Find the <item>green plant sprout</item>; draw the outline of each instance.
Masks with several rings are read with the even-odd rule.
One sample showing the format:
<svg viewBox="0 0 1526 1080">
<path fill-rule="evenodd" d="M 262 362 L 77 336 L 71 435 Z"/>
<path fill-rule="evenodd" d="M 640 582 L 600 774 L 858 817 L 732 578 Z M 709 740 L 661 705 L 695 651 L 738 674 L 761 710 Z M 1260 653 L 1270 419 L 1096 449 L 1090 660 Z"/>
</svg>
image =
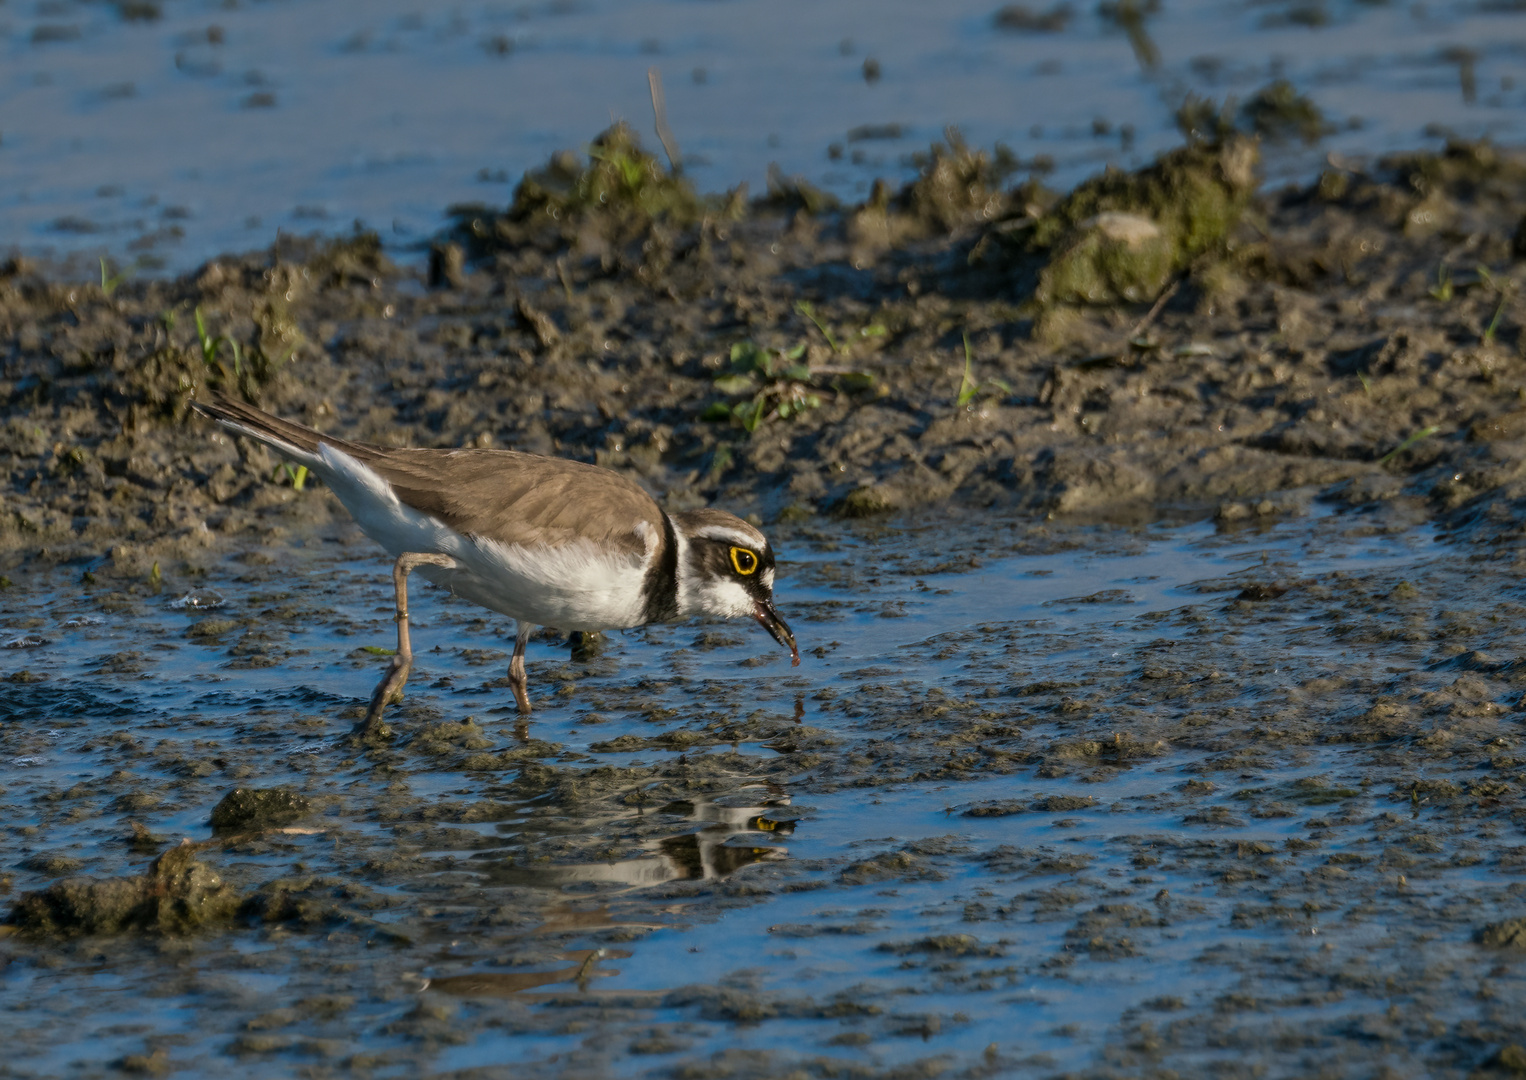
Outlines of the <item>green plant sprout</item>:
<svg viewBox="0 0 1526 1080">
<path fill-rule="evenodd" d="M 728 395 L 749 394 L 748 399 L 732 404 L 717 402 L 706 409 L 701 418 L 712 420 L 733 419 L 751 434 L 765 421 L 773 417 L 785 419 L 821 405 L 820 397 L 812 392 L 813 374 L 809 367 L 799 362 L 807 349 L 803 343 L 788 350 L 767 350 L 747 340 L 733 345 L 730 355 L 732 372 L 716 378 L 715 388 Z"/>
<path fill-rule="evenodd" d="M 797 301 L 794 305 L 794 310 L 809 319 L 821 333 L 834 353 L 846 352 L 846 348 L 838 343 L 824 322 L 815 314 L 813 305 L 805 301 Z"/>
<path fill-rule="evenodd" d="M 132 275 L 134 271 L 132 267 L 128 267 L 113 275 L 110 271 L 108 262 L 105 257 L 100 257 L 100 287 L 104 296 L 110 298 L 119 286 Z"/>
<path fill-rule="evenodd" d="M 834 353 L 848 353 L 849 345 L 836 339 L 823 319 L 815 313 L 814 305 L 806 301 L 797 301 L 794 306 L 794 310 L 811 321 L 821 333 Z M 863 340 L 888 336 L 889 328 L 881 323 L 870 323 L 858 329 L 853 336 Z"/>
<path fill-rule="evenodd" d="M 701 413 L 701 418 L 710 421 L 734 421 L 751 434 L 768 419 L 786 420 L 822 405 L 818 391 L 824 388 L 823 378 L 832 377 L 831 390 L 849 392 L 869 389 L 874 383 L 873 375 L 836 366 L 812 368 L 801 362 L 807 348 L 804 342 L 789 349 L 766 349 L 750 341 L 733 344 L 730 354 L 730 369 L 713 380 L 714 388 L 729 397 L 744 396 L 744 400 L 732 402 L 715 401 Z"/>
<path fill-rule="evenodd" d="M 972 351 L 968 333 L 962 334 L 965 362 L 959 389 L 956 396 L 958 408 L 962 409 L 967 406 L 977 393 L 979 388 L 978 382 L 972 378 Z"/>
<path fill-rule="evenodd" d="M 294 465 L 288 462 L 282 462 L 273 473 L 271 479 L 272 483 L 278 483 L 284 473 L 295 492 L 303 492 L 309 473 L 307 466 L 303 465 Z"/>
<path fill-rule="evenodd" d="M 1392 450 L 1378 459 L 1378 464 L 1385 464 L 1401 453 L 1418 443 L 1438 433 L 1441 428 L 1433 425 L 1421 429 L 1411 434 Z"/>
<path fill-rule="evenodd" d="M 204 363 L 209 369 L 216 369 L 218 365 L 218 355 L 222 345 L 227 345 L 233 356 L 235 377 L 242 377 L 242 352 L 238 342 L 226 336 L 213 337 L 208 331 L 199 305 L 194 310 L 195 324 Z"/>
<path fill-rule="evenodd" d="M 1454 293 L 1454 287 L 1450 268 L 1443 263 L 1438 265 L 1437 272 L 1437 283 L 1428 290 L 1430 296 L 1440 302 L 1446 303 L 1452 300 Z"/>
<path fill-rule="evenodd" d="M 1482 335 L 1482 342 L 1486 345 L 1492 345 L 1498 325 L 1511 292 L 1509 284 L 1502 285 L 1493 277 L 1485 266 L 1480 265 L 1477 270 L 1483 282 L 1498 293 L 1499 300 L 1490 322 Z"/>
<path fill-rule="evenodd" d="M 972 373 L 973 357 L 968 331 L 962 334 L 965 362 L 960 384 L 956 397 L 957 407 L 962 410 L 969 405 L 983 389 L 995 388 L 1009 395 L 1012 391 L 1010 385 L 1004 381 L 995 379 L 988 380 L 983 383 L 974 379 Z"/>
</svg>

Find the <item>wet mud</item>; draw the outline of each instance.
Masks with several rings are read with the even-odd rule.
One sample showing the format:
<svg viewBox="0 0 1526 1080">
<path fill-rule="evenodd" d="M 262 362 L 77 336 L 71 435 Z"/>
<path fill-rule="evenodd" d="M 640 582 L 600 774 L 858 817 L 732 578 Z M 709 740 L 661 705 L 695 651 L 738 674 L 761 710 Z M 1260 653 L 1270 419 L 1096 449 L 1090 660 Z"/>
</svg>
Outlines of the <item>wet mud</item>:
<svg viewBox="0 0 1526 1080">
<path fill-rule="evenodd" d="M 933 149 L 919 180 L 842 211 L 801 181 L 780 179 L 766 197 L 698 196 L 617 126 L 596 140 L 587 162 L 565 154 L 526 178 L 510 208 L 459 208 L 456 237 L 437 244 L 426 279 L 393 266 L 369 233 L 214 262 L 183 280 L 97 284 L 50 281 L 14 259 L 0 275 L 0 323 L 6 330 L 4 461 L 10 477 L 0 543 L 149 570 L 156 549 L 182 557 L 217 540 L 333 518 L 334 504 L 268 453 L 187 418 L 197 387 L 216 386 L 348 437 L 387 444 L 505 446 L 581 458 L 630 472 L 676 507 L 719 501 L 765 519 L 871 514 L 945 500 L 1115 517 L 1171 506 L 1235 515 L 1263 512 L 1263 496 L 1293 487 L 1337 485 L 1348 503 L 1413 498 L 1442 513 L 1515 491 L 1521 434 L 1519 230 L 1526 163 L 1484 143 L 1392 160 L 1374 177 L 1331 169 L 1312 188 L 1256 195 L 1256 144 L 1233 132 L 1174 151 L 1138 174 L 1107 173 L 1061 198 L 955 138 Z"/>
<path fill-rule="evenodd" d="M 464 209 L 426 272 L 393 267 L 365 235 L 219 261 L 180 281 L 74 285 L 13 264 L 0 284 L 7 461 L 0 573 L 0 841 L 2 1075 L 884 1076 L 1517 1075 L 1526 1056 L 1526 826 L 1520 532 L 1523 370 L 1515 281 L 1522 166 L 1486 145 L 1391 161 L 1381 176 L 1332 171 L 1307 190 L 1257 191 L 1254 144 L 1223 131 L 1145 169 L 1053 196 L 955 141 L 932 154 L 918 183 L 838 210 L 786 180 L 761 200 L 695 196 L 616 131 L 591 162 L 552 161 L 513 207 Z M 780 553 L 779 603 L 803 646 L 797 671 L 751 627 L 688 623 L 576 641 L 550 630 L 531 644 L 530 675 L 546 707 L 519 721 L 503 679 L 512 639 L 508 622 L 428 589 L 415 600 L 416 670 L 384 746 L 347 742 L 392 641 L 385 563 L 317 482 L 187 416 L 192 395 L 209 384 L 360 440 L 519 447 L 627 469 L 673 507 L 712 502 L 758 516 Z"/>
</svg>

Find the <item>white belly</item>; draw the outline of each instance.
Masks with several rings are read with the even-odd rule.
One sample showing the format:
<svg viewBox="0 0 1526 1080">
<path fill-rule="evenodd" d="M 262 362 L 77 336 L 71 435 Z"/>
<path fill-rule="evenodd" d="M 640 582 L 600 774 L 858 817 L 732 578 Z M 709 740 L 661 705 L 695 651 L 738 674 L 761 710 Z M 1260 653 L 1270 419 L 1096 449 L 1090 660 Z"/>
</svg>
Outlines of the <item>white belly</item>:
<svg viewBox="0 0 1526 1080">
<path fill-rule="evenodd" d="M 457 560 L 456 570 L 424 566 L 415 571 L 458 596 L 519 620 L 569 630 L 608 630 L 637 626 L 643 622 L 644 600 L 641 587 L 645 571 L 636 559 L 608 559 L 585 542 L 554 548 L 513 547 L 480 540 L 467 540 L 451 549 L 440 549 Z"/>
<path fill-rule="evenodd" d="M 588 541 L 576 541 L 556 547 L 510 545 L 457 533 L 435 518 L 402 504 L 380 476 L 356 459 L 326 444 L 321 447 L 321 475 L 365 533 L 396 557 L 406 552 L 445 554 L 457 562 L 455 569 L 420 565 L 415 573 L 463 598 L 520 621 L 568 630 L 605 630 L 639 626 L 644 620 L 643 584 L 648 557 L 609 552 Z"/>
</svg>

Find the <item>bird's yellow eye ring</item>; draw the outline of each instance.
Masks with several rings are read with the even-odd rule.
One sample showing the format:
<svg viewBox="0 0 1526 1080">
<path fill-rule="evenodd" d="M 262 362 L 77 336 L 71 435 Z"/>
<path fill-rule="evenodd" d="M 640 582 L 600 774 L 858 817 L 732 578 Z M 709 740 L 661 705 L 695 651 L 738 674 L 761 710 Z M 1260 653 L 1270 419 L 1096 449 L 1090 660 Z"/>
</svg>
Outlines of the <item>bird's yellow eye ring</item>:
<svg viewBox="0 0 1526 1080">
<path fill-rule="evenodd" d="M 730 560 L 736 572 L 741 575 L 746 576 L 753 574 L 758 569 L 758 559 L 755 553 L 745 548 L 733 546 L 729 550 Z"/>
</svg>

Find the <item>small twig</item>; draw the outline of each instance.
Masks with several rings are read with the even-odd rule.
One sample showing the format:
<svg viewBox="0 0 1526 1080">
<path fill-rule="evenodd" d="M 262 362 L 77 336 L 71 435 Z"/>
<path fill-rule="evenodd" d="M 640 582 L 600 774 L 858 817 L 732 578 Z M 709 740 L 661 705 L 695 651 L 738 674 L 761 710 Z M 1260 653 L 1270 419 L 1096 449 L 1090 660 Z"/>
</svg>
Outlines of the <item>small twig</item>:
<svg viewBox="0 0 1526 1080">
<path fill-rule="evenodd" d="M 1155 320 L 1166 305 L 1179 289 L 1183 279 L 1179 277 L 1157 299 L 1149 311 L 1132 328 L 1126 336 L 1125 343 L 1134 339 Z"/>
<path fill-rule="evenodd" d="M 665 102 L 660 73 L 657 67 L 653 66 L 648 71 L 649 86 L 654 113 L 656 132 L 669 160 L 672 173 L 676 175 L 682 173 L 682 160 L 680 151 L 666 115 Z"/>
<path fill-rule="evenodd" d="M 597 964 L 608 954 L 604 948 L 599 948 L 592 951 L 582 962 L 575 971 L 570 981 L 575 982 L 581 992 L 586 990 L 587 984 L 592 977 L 597 973 Z"/>
</svg>

